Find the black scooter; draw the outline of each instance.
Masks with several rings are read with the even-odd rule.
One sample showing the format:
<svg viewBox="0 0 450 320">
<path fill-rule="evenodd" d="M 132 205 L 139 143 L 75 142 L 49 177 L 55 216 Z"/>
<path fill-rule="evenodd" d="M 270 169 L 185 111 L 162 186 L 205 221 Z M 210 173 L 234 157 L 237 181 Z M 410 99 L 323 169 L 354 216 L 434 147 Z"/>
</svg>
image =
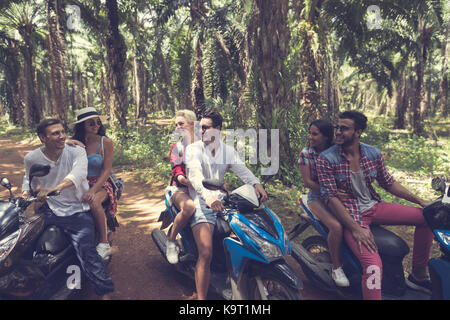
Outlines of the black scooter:
<svg viewBox="0 0 450 320">
<path fill-rule="evenodd" d="M 289 234 L 292 246 L 292 256 L 301 266 L 304 273 L 315 286 L 325 291 L 332 292 L 345 299 L 362 299 L 361 283 L 362 277 L 362 269 L 359 262 L 344 241 L 341 248 L 344 271 L 350 283 L 350 287 L 340 287 L 336 286 L 331 276 L 332 261 L 328 250 L 327 237 L 328 231 L 326 227 L 309 209 L 307 205 L 307 195 L 303 195 L 300 204 L 306 214 L 299 214 L 300 221 Z M 405 256 L 409 253 L 410 249 L 404 240 L 392 232 L 378 225 L 372 225 L 371 230 L 383 264 L 383 274 L 381 284 L 383 300 L 430 300 L 430 294 L 407 287 L 402 263 Z M 295 241 L 310 225 L 320 234 L 309 236 L 300 243 Z"/>
<path fill-rule="evenodd" d="M 80 264 L 72 245 L 67 237 L 61 229 L 52 225 L 45 227 L 44 215 L 36 214 L 30 217 L 26 216 L 25 211 L 36 199 L 37 192 L 32 190 L 31 182 L 34 177 L 41 177 L 47 175 L 51 166 L 35 164 L 29 169 L 30 195 L 27 199 L 20 197 L 14 198 L 11 189 L 11 185 L 7 178 L 2 178 L 0 184 L 9 190 L 10 194 L 8 201 L 0 201 L 0 299 L 28 299 L 51 300 L 61 300 L 69 298 L 77 289 L 81 289 L 81 283 L 85 281 Z M 59 193 L 50 193 L 49 196 L 55 196 Z"/>
</svg>

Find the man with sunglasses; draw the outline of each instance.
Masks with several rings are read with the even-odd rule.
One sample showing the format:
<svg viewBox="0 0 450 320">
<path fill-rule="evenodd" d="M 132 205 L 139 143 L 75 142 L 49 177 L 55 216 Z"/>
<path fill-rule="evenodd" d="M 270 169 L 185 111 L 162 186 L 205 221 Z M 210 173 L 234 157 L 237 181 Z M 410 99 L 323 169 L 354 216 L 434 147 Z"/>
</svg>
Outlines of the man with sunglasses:
<svg viewBox="0 0 450 320">
<path fill-rule="evenodd" d="M 206 299 L 210 280 L 210 265 L 212 257 L 212 240 L 217 213 L 225 209 L 221 201 L 223 195 L 218 191 L 211 191 L 203 187 L 202 180 L 207 179 L 216 179 L 223 183 L 225 173 L 229 170 L 233 171 L 244 183 L 253 185 L 257 196 L 261 202 L 267 201 L 267 194 L 259 181 L 240 159 L 237 152 L 233 147 L 222 142 L 220 131 L 222 127 L 222 117 L 217 111 L 211 111 L 204 115 L 200 122 L 201 128 L 201 139 L 189 145 L 186 149 L 186 165 L 188 177 L 192 185 L 189 189 L 190 195 L 194 202 L 195 211 L 191 221 L 191 226 L 198 250 L 198 258 L 195 273 L 195 279 L 197 291 L 197 299 L 201 300 Z"/>
<path fill-rule="evenodd" d="M 382 265 L 373 236 L 369 228 L 370 224 L 399 225 L 415 225 L 413 260 L 412 272 L 407 279 L 407 285 L 414 289 L 431 292 L 431 285 L 426 270 L 433 238 L 432 232 L 428 227 L 425 221 L 420 208 L 398 204 L 382 202 L 380 197 L 371 184 L 376 180 L 380 186 L 393 195 L 424 207 L 428 203 L 407 190 L 390 175 L 386 169 L 383 156 L 377 148 L 360 142 L 360 138 L 367 125 L 367 117 L 357 111 L 345 111 L 339 115 L 338 125 L 336 126 L 335 145 L 326 150 L 318 157 L 317 164 L 318 177 L 321 190 L 321 196 L 345 228 L 344 237 L 350 248 L 360 261 L 363 269 L 362 284 L 363 299 L 381 299 L 381 287 Z M 337 189 L 342 189 L 351 196 L 342 199 L 338 198 Z M 368 283 L 370 279 L 375 279 L 376 283 Z"/>
</svg>

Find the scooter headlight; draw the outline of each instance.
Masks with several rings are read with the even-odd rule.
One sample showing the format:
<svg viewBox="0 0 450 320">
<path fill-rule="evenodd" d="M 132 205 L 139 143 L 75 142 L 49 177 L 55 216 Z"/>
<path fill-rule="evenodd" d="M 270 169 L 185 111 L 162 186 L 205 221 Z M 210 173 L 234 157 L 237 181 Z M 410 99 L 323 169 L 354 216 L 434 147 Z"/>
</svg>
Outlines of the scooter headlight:
<svg viewBox="0 0 450 320">
<path fill-rule="evenodd" d="M 6 237 L 0 240 L 0 262 L 2 262 L 5 257 L 7 257 L 11 249 L 13 248 L 17 241 L 19 237 L 20 233 L 20 229 L 18 229 L 18 230 Z"/>
<path fill-rule="evenodd" d="M 238 219 L 234 219 L 234 221 L 238 227 L 242 230 L 254 241 L 255 241 L 260 248 L 261 253 L 268 259 L 270 260 L 281 257 L 283 255 L 279 247 L 278 246 L 263 239 L 255 232 L 250 228 Z"/>
</svg>

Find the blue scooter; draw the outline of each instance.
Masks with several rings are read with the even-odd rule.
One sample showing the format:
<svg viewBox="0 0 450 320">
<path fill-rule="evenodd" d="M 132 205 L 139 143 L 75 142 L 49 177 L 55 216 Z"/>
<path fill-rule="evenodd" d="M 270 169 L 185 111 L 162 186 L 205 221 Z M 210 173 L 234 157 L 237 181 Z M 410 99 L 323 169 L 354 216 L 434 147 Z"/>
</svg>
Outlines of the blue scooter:
<svg viewBox="0 0 450 320">
<path fill-rule="evenodd" d="M 411 289 L 406 284 L 403 267 L 403 259 L 410 250 L 405 241 L 392 232 L 380 226 L 372 225 L 371 229 L 383 264 L 383 274 L 381 286 L 382 290 L 382 298 L 386 300 L 428 300 L 432 298 L 439 299 L 448 299 L 450 295 L 450 256 L 449 252 L 450 238 L 450 198 L 445 199 L 445 195 L 424 208 L 423 213 L 426 220 L 440 242 L 443 256 L 437 259 L 429 259 L 430 275 L 433 286 L 433 294 Z M 303 271 L 315 286 L 325 291 L 332 292 L 345 299 L 362 299 L 361 285 L 362 273 L 361 265 L 344 241 L 341 247 L 341 255 L 343 259 L 343 269 L 350 283 L 349 287 L 337 287 L 331 277 L 332 264 L 327 242 L 328 232 L 326 227 L 310 210 L 307 205 L 307 195 L 303 195 L 300 201 L 300 205 L 306 214 L 299 214 L 300 222 L 289 232 L 292 248 L 292 256 L 301 266 Z M 311 235 L 300 243 L 295 240 L 308 229 L 311 225 L 320 235 Z M 439 185 L 441 190 L 445 190 L 445 186 Z"/>
<path fill-rule="evenodd" d="M 217 219 L 213 237 L 213 256 L 211 264 L 211 274 L 210 287 L 217 294 L 228 300 L 273 300 L 301 300 L 300 290 L 303 284 L 296 274 L 286 262 L 284 256 L 291 253 L 290 241 L 278 217 L 265 206 L 260 206 L 259 201 L 253 187 L 249 185 L 243 185 L 229 194 L 217 180 L 204 180 L 203 185 L 210 190 L 221 190 L 227 194 L 223 201 L 225 210 L 217 215 Z M 178 263 L 174 265 L 176 270 L 194 279 L 195 266 L 198 254 L 192 231 L 189 225 L 181 231 L 177 240 L 180 250 Z M 162 224 L 160 229 L 155 228 L 152 232 L 152 238 L 165 260 L 167 234 L 163 230 L 170 226 L 179 210 L 175 206 L 171 200 L 172 192 L 169 188 L 165 194 L 166 210 L 161 213 L 159 220 Z"/>
</svg>

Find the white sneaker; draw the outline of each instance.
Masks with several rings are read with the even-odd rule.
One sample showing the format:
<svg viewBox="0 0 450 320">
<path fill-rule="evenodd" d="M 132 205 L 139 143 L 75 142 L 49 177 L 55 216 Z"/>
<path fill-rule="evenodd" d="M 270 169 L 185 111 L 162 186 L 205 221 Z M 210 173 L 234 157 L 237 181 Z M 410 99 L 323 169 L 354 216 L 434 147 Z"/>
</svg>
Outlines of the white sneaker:
<svg viewBox="0 0 450 320">
<path fill-rule="evenodd" d="M 169 263 L 172 264 L 177 264 L 178 262 L 178 258 L 179 248 L 175 242 L 170 242 L 172 241 L 167 240 L 166 245 L 166 257 Z"/>
<path fill-rule="evenodd" d="M 342 268 L 343 267 L 340 267 L 336 269 L 332 269 L 332 277 L 336 285 L 340 287 L 347 287 L 350 285 L 349 281 L 346 276 Z"/>
<path fill-rule="evenodd" d="M 112 249 L 109 243 L 99 243 L 96 248 L 96 249 L 98 253 L 102 258 L 103 260 L 107 260 L 107 259 L 111 254 L 112 256 Z"/>
</svg>

